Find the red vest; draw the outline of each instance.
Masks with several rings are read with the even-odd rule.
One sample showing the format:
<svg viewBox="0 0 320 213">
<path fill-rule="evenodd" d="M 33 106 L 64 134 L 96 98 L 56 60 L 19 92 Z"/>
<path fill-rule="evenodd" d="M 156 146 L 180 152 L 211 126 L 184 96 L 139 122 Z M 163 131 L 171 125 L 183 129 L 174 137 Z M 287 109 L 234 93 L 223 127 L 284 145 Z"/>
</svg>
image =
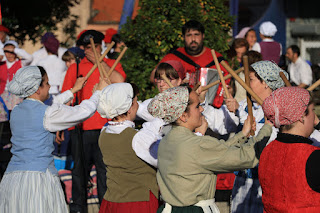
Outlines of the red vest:
<svg viewBox="0 0 320 213">
<path fill-rule="evenodd" d="M 259 180 L 263 191 L 262 198 L 265 212 L 272 213 L 280 212 L 284 213 L 288 212 L 293 213 L 316 213 L 320 212 L 320 193 L 313 191 L 307 183 L 306 174 L 306 163 L 308 158 L 313 151 L 320 149 L 320 148 L 304 143 L 283 143 L 276 140 L 268 145 L 263 151 L 260 158 L 259 167 Z"/>
<path fill-rule="evenodd" d="M 261 48 L 261 53 L 263 60 L 266 60 L 273 61 L 277 64 L 279 64 L 280 60 L 280 49 L 281 51 L 280 43 L 273 41 L 267 42 L 263 42 L 263 41 L 259 43 Z"/>
<path fill-rule="evenodd" d="M 22 67 L 21 60 L 17 61 L 12 65 L 10 69 L 7 68 L 6 62 L 2 62 L 0 65 L 0 94 L 3 94 L 8 78 L 10 82 L 11 81 L 14 75 L 17 71 L 19 69 Z"/>
</svg>

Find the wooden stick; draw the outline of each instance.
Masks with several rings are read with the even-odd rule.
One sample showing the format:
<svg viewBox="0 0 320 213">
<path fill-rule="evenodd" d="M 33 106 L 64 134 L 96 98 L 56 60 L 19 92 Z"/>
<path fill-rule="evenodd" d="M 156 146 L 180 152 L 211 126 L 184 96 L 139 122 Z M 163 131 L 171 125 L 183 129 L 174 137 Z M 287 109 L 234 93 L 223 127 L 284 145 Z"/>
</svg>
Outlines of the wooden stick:
<svg viewBox="0 0 320 213">
<path fill-rule="evenodd" d="M 220 66 L 219 62 L 215 53 L 215 51 L 213 48 L 211 51 L 215 64 L 216 68 L 217 68 L 220 79 L 224 90 L 225 90 L 226 96 L 228 98 L 230 98 L 230 96 L 227 86 L 223 77 L 223 76 Z"/>
<path fill-rule="evenodd" d="M 126 47 L 124 47 L 120 54 L 112 66 L 108 72 L 108 76 L 110 76 L 118 63 L 119 63 L 124 54 L 128 48 Z"/>
<path fill-rule="evenodd" d="M 95 45 L 93 38 L 94 37 L 90 37 L 90 41 L 91 47 L 95 57 L 95 61 L 97 61 L 98 69 L 100 73 L 100 75 L 102 78 L 106 77 L 106 73 L 101 64 L 99 61 L 98 55 L 96 50 Z"/>
<path fill-rule="evenodd" d="M 259 96 L 255 93 L 254 92 L 251 88 L 247 86 L 243 80 L 239 77 L 225 61 L 221 61 L 220 64 L 224 67 L 225 67 L 228 72 L 232 75 L 247 92 L 249 92 L 249 93 L 256 101 L 259 105 L 262 105 L 263 102 Z"/>
<path fill-rule="evenodd" d="M 320 85 L 320 79 L 318 80 L 313 84 L 309 87 L 306 89 L 311 92 L 312 91 L 317 87 Z"/>
<path fill-rule="evenodd" d="M 201 85 L 201 82 L 198 82 L 192 89 L 192 91 L 196 91 Z"/>
<path fill-rule="evenodd" d="M 108 46 L 108 47 L 100 57 L 99 60 L 100 63 L 105 57 L 114 45 L 116 43 L 112 41 L 113 42 L 109 45 Z M 94 65 L 87 74 L 86 77 L 88 79 L 96 68 L 98 67 L 97 63 L 94 64 Z"/>
<path fill-rule="evenodd" d="M 166 83 L 171 87 L 169 88 L 173 88 L 174 87 L 170 81 L 167 77 L 165 73 L 164 72 L 161 76 L 161 77 L 165 82 L 166 80 Z"/>
<path fill-rule="evenodd" d="M 243 56 L 243 61 L 245 76 L 245 81 L 246 85 L 250 87 L 249 69 L 248 57 L 249 56 L 245 56 L 247 55 Z M 253 120 L 254 118 L 253 117 L 252 102 L 250 94 L 247 91 L 247 100 L 248 114 L 250 118 L 250 122 L 251 126 L 252 127 L 254 121 Z M 250 131 L 250 135 L 253 136 L 255 135 L 255 133 L 252 128 L 251 130 Z"/>
<path fill-rule="evenodd" d="M 202 91 L 207 90 L 212 87 L 220 83 L 221 82 L 220 79 L 207 85 L 202 88 Z M 242 67 L 237 70 L 234 72 L 237 74 L 243 71 L 245 69 Z M 225 78 L 222 79 L 226 80 L 232 77 L 232 76 L 233 75 L 229 74 L 223 77 Z"/>
<path fill-rule="evenodd" d="M 282 72 L 279 73 L 279 74 L 282 79 L 284 82 L 286 86 L 287 87 L 291 87 L 292 86 L 289 81 L 286 77 L 284 73 Z"/>
</svg>

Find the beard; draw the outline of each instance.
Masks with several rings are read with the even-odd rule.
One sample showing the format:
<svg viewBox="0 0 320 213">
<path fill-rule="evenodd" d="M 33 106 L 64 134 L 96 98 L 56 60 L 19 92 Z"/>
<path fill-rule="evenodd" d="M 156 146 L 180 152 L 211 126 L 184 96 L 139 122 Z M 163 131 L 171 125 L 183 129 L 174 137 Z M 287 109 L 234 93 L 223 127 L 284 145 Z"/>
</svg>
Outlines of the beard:
<svg viewBox="0 0 320 213">
<path fill-rule="evenodd" d="M 185 42 L 185 49 L 186 53 L 192 56 L 200 54 L 202 52 L 204 45 L 203 46 L 203 41 L 199 42 L 201 43 L 193 42 L 189 43 L 191 44 L 186 44 Z M 193 44 L 198 44 L 195 46 L 190 46 Z"/>
</svg>

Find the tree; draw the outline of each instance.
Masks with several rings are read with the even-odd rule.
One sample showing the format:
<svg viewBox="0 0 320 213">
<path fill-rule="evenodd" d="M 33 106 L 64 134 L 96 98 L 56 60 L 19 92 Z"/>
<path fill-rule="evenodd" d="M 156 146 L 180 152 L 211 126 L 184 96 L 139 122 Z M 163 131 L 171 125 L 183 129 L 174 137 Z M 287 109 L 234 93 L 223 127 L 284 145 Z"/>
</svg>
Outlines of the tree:
<svg viewBox="0 0 320 213">
<path fill-rule="evenodd" d="M 222 52 L 228 49 L 227 39 L 229 38 L 228 32 L 230 31 L 233 20 L 229 13 L 226 0 L 164 0 L 160 1 L 140 0 L 139 2 L 140 10 L 134 20 L 129 20 L 122 28 L 120 32 L 127 46 L 129 47 L 122 62 L 123 67 L 127 72 L 128 80 L 137 84 L 140 90 L 140 99 L 153 97 L 157 91 L 149 81 L 149 77 L 151 72 L 155 67 L 163 56 L 171 50 L 184 45 L 181 29 L 186 22 L 192 19 L 200 21 L 205 26 L 205 45 L 218 51 Z"/>
<path fill-rule="evenodd" d="M 57 29 L 57 24 L 63 22 L 61 21 L 67 20 L 64 26 L 64 32 L 70 36 L 70 40 L 74 40 L 75 31 L 78 26 L 76 23 L 78 17 L 70 14 L 70 8 L 74 6 L 80 2 L 80 0 L 34 0 L 30 1 L 18 0 L 19 1 L 11 0 L 1 1 L 2 17 L 3 25 L 10 29 L 10 35 L 14 36 L 16 40 L 20 43 L 22 43 L 28 38 L 34 42 L 40 39 L 43 34 L 48 31 L 53 31 Z"/>
</svg>

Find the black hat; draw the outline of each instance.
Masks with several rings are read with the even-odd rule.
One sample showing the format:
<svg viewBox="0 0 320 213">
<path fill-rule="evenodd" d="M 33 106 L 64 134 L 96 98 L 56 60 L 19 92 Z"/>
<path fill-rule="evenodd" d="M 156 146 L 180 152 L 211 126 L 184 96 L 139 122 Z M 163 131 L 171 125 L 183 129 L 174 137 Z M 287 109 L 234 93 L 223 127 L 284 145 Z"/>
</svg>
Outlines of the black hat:
<svg viewBox="0 0 320 213">
<path fill-rule="evenodd" d="M 90 38 L 92 37 L 94 41 L 95 44 L 101 44 L 101 43 L 104 38 L 104 34 L 98 31 L 94 30 L 88 30 L 82 34 L 79 39 L 77 43 L 78 44 L 82 45 L 86 45 L 90 44 Z"/>
</svg>

